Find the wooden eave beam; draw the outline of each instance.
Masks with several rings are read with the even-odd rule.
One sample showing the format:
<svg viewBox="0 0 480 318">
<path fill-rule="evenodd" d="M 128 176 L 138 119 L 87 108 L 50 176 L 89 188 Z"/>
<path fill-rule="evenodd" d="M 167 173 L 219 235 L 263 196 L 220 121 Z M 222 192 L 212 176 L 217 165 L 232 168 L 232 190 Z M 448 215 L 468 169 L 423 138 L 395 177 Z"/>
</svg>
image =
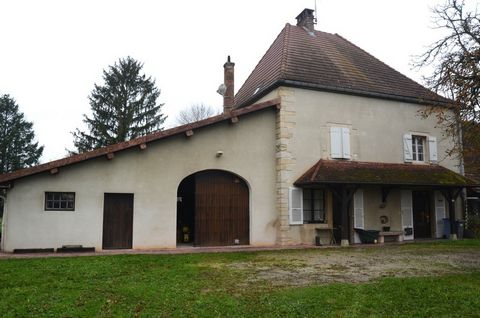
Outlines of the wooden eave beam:
<svg viewBox="0 0 480 318">
<path fill-rule="evenodd" d="M 109 160 L 112 160 L 114 157 L 114 153 L 113 152 L 111 153 L 107 153 L 106 157 L 108 161 Z"/>
<path fill-rule="evenodd" d="M 144 150 L 147 149 L 147 144 L 145 143 L 141 143 L 139 146 L 140 150 Z"/>
<path fill-rule="evenodd" d="M 232 117 L 231 116 L 230 123 L 234 124 L 239 122 L 239 118 L 236 116 Z"/>
<path fill-rule="evenodd" d="M 188 130 L 185 132 L 185 136 L 188 137 L 190 137 L 194 135 L 194 134 L 193 130 Z"/>
<path fill-rule="evenodd" d="M 55 168 L 50 169 L 49 173 L 52 175 L 58 174 L 59 170 L 56 166 Z"/>
</svg>

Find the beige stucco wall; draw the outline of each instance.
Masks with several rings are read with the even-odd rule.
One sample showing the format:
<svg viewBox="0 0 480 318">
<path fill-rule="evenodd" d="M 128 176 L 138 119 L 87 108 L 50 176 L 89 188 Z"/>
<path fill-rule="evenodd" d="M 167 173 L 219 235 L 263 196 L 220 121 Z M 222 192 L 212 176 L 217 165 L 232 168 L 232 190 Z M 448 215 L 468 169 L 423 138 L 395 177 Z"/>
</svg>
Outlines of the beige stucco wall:
<svg viewBox="0 0 480 318">
<path fill-rule="evenodd" d="M 260 102 L 279 96 L 282 100 L 282 108 L 289 123 L 286 128 L 286 151 L 289 155 L 287 171 L 282 175 L 287 186 L 293 186 L 294 182 L 320 159 L 330 159 L 330 126 L 350 127 L 351 134 L 350 140 L 352 160 L 372 162 L 404 163 L 403 150 L 403 134 L 410 133 L 437 137 L 439 164 L 459 173 L 459 161 L 446 155 L 446 151 L 451 145 L 451 140 L 443 136 L 440 128 L 436 128 L 436 120 L 433 116 L 425 119 L 418 114 L 425 106 L 403 102 L 309 90 L 297 88 L 280 87 L 263 97 Z M 389 203 L 385 211 L 379 211 L 378 206 L 381 194 L 375 195 L 367 188 L 364 201 L 368 206 L 366 212 L 366 224 L 376 224 L 379 216 L 386 211 L 393 216 L 391 229 L 400 228 L 401 223 L 400 208 L 400 195 L 398 191 L 393 191 L 389 196 Z M 287 227 L 292 243 L 312 243 L 314 231 L 310 229 L 311 225 L 292 225 Z M 428 146 L 426 156 L 428 165 Z"/>
<path fill-rule="evenodd" d="M 133 249 L 156 248 L 174 248 L 176 244 L 176 201 L 178 184 L 188 175 L 206 169 L 219 169 L 233 172 L 246 180 L 250 189 L 250 241 L 252 245 L 270 245 L 276 242 L 277 214 L 275 210 L 275 110 L 268 109 L 240 117 L 239 123 L 231 124 L 226 121 L 207 127 L 195 130 L 193 136 L 188 138 L 183 135 L 175 136 L 148 144 L 147 150 L 133 149 L 116 153 L 113 161 L 100 158 L 63 168 L 55 175 L 42 174 L 15 181 L 15 187 L 8 192 L 7 203 L 6 230 L 3 236 L 5 250 L 10 251 L 16 248 L 56 248 L 65 245 L 75 245 L 92 246 L 98 249 L 102 247 L 103 203 L 104 193 L 134 193 Z M 76 193 L 76 211 L 44 211 L 44 191 L 71 191 Z M 220 149 L 224 155 L 217 159 L 216 154 Z"/>
</svg>

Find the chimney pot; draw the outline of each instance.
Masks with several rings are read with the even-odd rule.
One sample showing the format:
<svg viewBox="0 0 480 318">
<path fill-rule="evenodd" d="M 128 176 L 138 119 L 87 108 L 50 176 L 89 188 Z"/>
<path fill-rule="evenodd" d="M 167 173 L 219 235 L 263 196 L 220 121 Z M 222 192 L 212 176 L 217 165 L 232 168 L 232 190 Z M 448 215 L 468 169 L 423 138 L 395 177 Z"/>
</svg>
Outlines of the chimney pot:
<svg viewBox="0 0 480 318">
<path fill-rule="evenodd" d="M 227 61 L 224 65 L 224 84 L 226 88 L 226 90 L 223 96 L 224 96 L 224 104 L 223 102 L 224 109 L 224 113 L 228 113 L 229 112 L 233 109 L 234 105 L 234 69 L 235 63 L 231 62 L 231 60 L 230 56 L 228 56 Z"/>
<path fill-rule="evenodd" d="M 316 24 L 316 20 L 314 16 L 314 10 L 305 8 L 296 18 L 297 20 L 297 26 L 303 27 L 304 28 L 309 32 L 313 33 L 314 31 L 314 25 Z"/>
</svg>

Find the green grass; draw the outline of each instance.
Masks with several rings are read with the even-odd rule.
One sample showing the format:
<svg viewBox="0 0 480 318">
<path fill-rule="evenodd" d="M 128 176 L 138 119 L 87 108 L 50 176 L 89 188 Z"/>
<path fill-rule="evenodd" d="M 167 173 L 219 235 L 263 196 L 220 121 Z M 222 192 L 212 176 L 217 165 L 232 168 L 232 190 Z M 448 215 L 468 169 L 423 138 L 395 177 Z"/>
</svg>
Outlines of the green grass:
<svg viewBox="0 0 480 318">
<path fill-rule="evenodd" d="M 0 316 L 5 317 L 223 317 L 276 317 L 280 316 L 321 317 L 480 317 L 480 271 L 433 277 L 384 278 L 367 283 L 334 283 L 321 285 L 291 286 L 276 286 L 267 280 L 251 281 L 246 271 L 231 265 L 237 263 L 254 262 L 274 252 L 232 253 L 175 255 L 132 255 L 0 260 Z M 460 249 L 466 251 L 480 248 L 480 241 L 459 241 L 455 242 L 416 244 L 386 247 L 411 252 Z M 335 253 L 348 253 L 354 249 L 321 250 L 306 250 L 305 253 L 317 253 L 320 257 Z M 280 251 L 278 255 L 296 255 L 297 251 Z M 373 249 L 365 249 L 367 254 Z"/>
</svg>

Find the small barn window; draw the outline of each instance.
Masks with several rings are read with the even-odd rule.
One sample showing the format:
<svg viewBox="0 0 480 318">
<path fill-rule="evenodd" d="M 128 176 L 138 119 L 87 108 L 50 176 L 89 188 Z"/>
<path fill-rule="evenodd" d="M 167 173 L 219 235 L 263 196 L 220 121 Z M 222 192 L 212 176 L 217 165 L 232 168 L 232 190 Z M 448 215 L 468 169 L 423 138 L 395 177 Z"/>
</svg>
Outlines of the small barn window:
<svg viewBox="0 0 480 318">
<path fill-rule="evenodd" d="M 45 211 L 75 211 L 75 192 L 45 192 Z"/>
</svg>

